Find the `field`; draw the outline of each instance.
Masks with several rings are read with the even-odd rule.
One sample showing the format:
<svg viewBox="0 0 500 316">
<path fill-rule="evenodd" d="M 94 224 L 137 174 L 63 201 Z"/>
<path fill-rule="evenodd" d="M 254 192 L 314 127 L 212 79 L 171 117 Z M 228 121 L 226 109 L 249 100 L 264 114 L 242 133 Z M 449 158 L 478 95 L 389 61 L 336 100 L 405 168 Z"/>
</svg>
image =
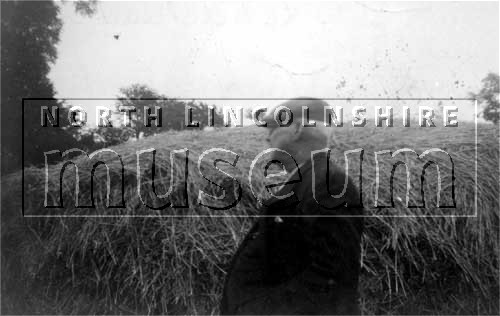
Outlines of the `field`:
<svg viewBox="0 0 500 316">
<path fill-rule="evenodd" d="M 252 160 L 266 147 L 264 130 L 247 127 L 201 132 L 171 132 L 112 147 L 123 159 L 125 167 L 125 199 L 127 207 L 121 214 L 165 214 L 206 215 L 198 217 L 21 218 L 21 177 L 19 172 L 2 179 L 2 313 L 69 314 L 217 314 L 223 281 L 229 260 L 254 220 L 247 217 L 210 217 L 211 211 L 197 203 L 198 190 L 214 190 L 213 186 L 199 175 L 197 163 L 199 155 L 205 150 L 217 147 L 231 150 L 240 155 L 237 165 L 226 170 L 242 184 L 242 199 L 236 206 L 226 212 L 233 214 L 258 214 L 258 203 L 249 188 L 248 173 Z M 429 197 L 428 208 L 405 209 L 399 201 L 404 194 L 405 181 L 395 180 L 396 205 L 385 214 L 447 215 L 452 214 L 478 215 L 469 217 L 367 217 L 362 250 L 361 303 L 363 314 L 499 314 L 499 158 L 498 129 L 491 125 L 478 125 L 477 211 L 475 203 L 475 158 L 474 125 L 463 124 L 457 132 L 452 134 L 447 129 L 359 128 L 338 128 L 331 144 L 333 161 L 344 166 L 343 151 L 355 148 L 364 148 L 362 183 L 364 203 L 367 214 L 380 214 L 381 210 L 373 207 L 373 193 L 375 189 L 375 165 L 374 152 L 387 149 L 413 148 L 418 154 L 434 146 L 446 150 L 454 160 L 456 209 L 436 208 Z M 157 150 L 157 174 L 161 183 L 159 192 L 166 192 L 170 172 L 169 151 L 187 147 L 189 152 L 187 191 L 190 208 L 186 209 L 149 210 L 141 208 L 136 185 L 136 150 L 152 148 Z M 25 214 L 49 214 L 56 210 L 43 208 L 45 169 L 27 168 L 25 172 Z M 112 214 L 104 206 L 106 168 L 100 166 L 96 171 L 95 189 L 98 207 L 94 210 L 65 207 L 65 214 Z M 64 201 L 74 199 L 74 172 L 65 172 L 63 180 Z M 435 169 L 428 168 L 425 192 L 434 192 L 432 182 L 437 179 Z M 449 165 L 441 165 L 443 190 L 449 190 Z M 90 192 L 90 173 L 81 179 L 80 192 L 84 195 Z M 380 184 L 381 192 L 390 187 L 389 180 L 383 177 Z M 411 202 L 418 201 L 418 189 L 410 192 Z M 111 171 L 111 180 L 120 175 Z M 202 169 L 209 170 L 210 166 L 201 164 Z"/>
</svg>

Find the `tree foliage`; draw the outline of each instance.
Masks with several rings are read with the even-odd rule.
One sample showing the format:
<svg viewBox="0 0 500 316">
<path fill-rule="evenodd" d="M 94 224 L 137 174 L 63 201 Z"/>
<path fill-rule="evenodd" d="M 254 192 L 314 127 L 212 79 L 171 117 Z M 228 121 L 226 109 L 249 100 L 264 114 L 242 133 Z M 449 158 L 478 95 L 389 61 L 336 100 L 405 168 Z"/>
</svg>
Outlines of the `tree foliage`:
<svg viewBox="0 0 500 316">
<path fill-rule="evenodd" d="M 75 11 L 81 15 L 84 16 L 91 17 L 96 13 L 97 9 L 97 0 L 90 0 L 82 1 L 84 0 L 79 0 L 74 2 Z"/>
<path fill-rule="evenodd" d="M 62 27 L 62 23 L 58 15 L 59 11 L 58 5 L 51 1 L 1 1 L 1 8 L 1 116 L 2 142 L 2 171 L 7 172 L 21 167 L 22 137 L 22 98 L 53 98 L 55 93 L 53 85 L 47 77 L 50 69 L 50 64 L 54 63 L 57 57 L 56 45 L 59 41 L 59 35 Z M 25 165 L 43 163 L 44 159 L 43 151 L 55 149 L 65 150 L 74 143 L 73 138 L 69 131 L 62 128 L 40 127 L 40 107 L 34 106 L 25 108 L 24 128 L 25 138 Z M 59 105 L 61 109 L 60 116 L 65 118 L 67 111 L 61 104 L 54 100 L 53 105 Z"/>
<path fill-rule="evenodd" d="M 472 97 L 478 100 L 479 105 L 483 108 L 482 113 L 483 118 L 488 121 L 492 121 L 495 125 L 499 122 L 500 118 L 499 90 L 499 75 L 494 73 L 489 73 L 482 81 L 483 85 L 481 89 L 478 94 L 471 93 Z"/>
<path fill-rule="evenodd" d="M 192 107 L 192 115 L 193 121 L 199 121 L 199 128 L 191 128 L 198 130 L 208 125 L 208 104 L 201 102 L 178 100 L 173 98 L 169 98 L 157 92 L 153 89 L 144 84 L 132 84 L 132 85 L 122 88 L 116 104 L 116 111 L 119 112 L 130 107 L 134 107 L 136 111 L 132 112 L 131 127 L 134 132 L 134 137 L 137 139 L 157 134 L 164 131 L 171 130 L 181 130 L 186 129 L 185 122 L 185 112 L 186 106 Z M 157 126 L 155 121 L 151 121 L 150 126 L 146 126 L 144 119 L 145 114 L 144 109 L 145 105 L 151 109 L 151 114 L 156 114 L 156 108 L 161 109 L 161 126 Z M 222 114 L 218 111 L 214 111 L 214 120 L 215 124 L 221 124 L 222 120 Z M 120 112 L 120 120 L 124 114 Z"/>
</svg>

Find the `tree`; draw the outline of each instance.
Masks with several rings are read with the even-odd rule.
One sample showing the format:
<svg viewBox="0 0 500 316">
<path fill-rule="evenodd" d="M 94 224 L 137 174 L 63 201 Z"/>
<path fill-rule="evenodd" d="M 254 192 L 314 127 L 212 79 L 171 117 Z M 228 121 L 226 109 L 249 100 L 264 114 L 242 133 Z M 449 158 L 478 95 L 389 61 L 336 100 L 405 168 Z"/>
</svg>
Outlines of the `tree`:
<svg viewBox="0 0 500 316">
<path fill-rule="evenodd" d="M 97 0 L 88 0 L 86 1 L 80 0 L 74 2 L 75 11 L 81 15 L 84 16 L 90 17 L 94 15 L 96 13 L 97 9 Z"/>
<path fill-rule="evenodd" d="M 499 92 L 499 75 L 491 72 L 482 80 L 483 87 L 481 89 L 478 94 L 470 93 L 470 97 L 477 99 L 479 104 L 482 108 L 482 115 L 484 119 L 488 121 L 492 121 L 494 124 L 498 124 L 500 117 Z"/>
<path fill-rule="evenodd" d="M 152 123 L 152 127 L 144 127 L 144 107 L 147 106 L 154 112 L 154 107 L 158 105 L 161 97 L 156 91 L 144 84 L 133 84 L 120 90 L 120 94 L 116 106 L 117 113 L 118 112 L 129 107 L 135 107 L 136 111 L 132 113 L 131 126 L 135 131 L 135 137 L 137 140 L 141 136 L 148 136 L 154 134 L 155 131 L 151 129 L 157 130 L 154 123 Z"/>
<path fill-rule="evenodd" d="M 144 84 L 133 84 L 120 90 L 116 107 L 117 112 L 132 106 L 137 110 L 132 113 L 131 126 L 135 131 L 135 138 L 151 136 L 167 130 L 179 130 L 186 129 L 185 122 L 185 107 L 189 105 L 192 109 L 192 120 L 200 122 L 198 130 L 207 125 L 208 109 L 208 104 L 192 101 L 187 102 L 166 97 Z M 144 121 L 144 107 L 147 106 L 151 109 L 151 114 L 155 113 L 155 107 L 161 108 L 162 114 L 161 126 L 157 127 L 155 122 L 151 122 L 151 126 L 145 126 Z M 222 124 L 223 119 L 220 111 L 214 111 L 214 120 L 215 124 Z"/>
<path fill-rule="evenodd" d="M 62 26 L 62 22 L 59 16 L 59 5 L 53 1 L 1 1 L 1 66 L 1 111 L 2 173 L 13 171 L 21 167 L 22 140 L 22 98 L 53 98 L 55 94 L 53 84 L 47 77 L 51 66 L 57 58 L 56 46 L 59 41 L 59 37 Z M 26 143 L 24 150 L 24 159 L 25 165 L 34 164 L 42 164 L 44 160 L 43 152 L 54 149 L 65 150 L 71 148 L 75 141 L 75 130 L 62 127 L 58 128 L 42 127 L 40 123 L 40 109 L 37 105 L 25 108 L 24 127 L 24 139 Z M 84 1 L 80 0 L 73 3 L 75 11 L 81 15 L 90 17 L 97 11 L 97 0 Z M 59 105 L 61 118 L 67 117 L 68 110 L 61 101 L 50 101 L 51 105 Z"/>
<path fill-rule="evenodd" d="M 58 42 L 62 23 L 58 16 L 59 8 L 53 1 L 1 1 L 1 93 L 2 165 L 2 172 L 10 171 L 21 168 L 22 134 L 22 98 L 53 98 L 55 92 L 52 84 L 47 76 L 51 65 L 57 58 L 56 46 Z M 57 148 L 63 150 L 72 143 L 72 137 L 69 131 L 62 128 L 46 128 L 40 126 L 40 107 L 27 107 L 25 110 L 24 129 L 26 142 L 25 151 L 25 164 L 36 164 L 43 163 L 44 159 L 43 151 Z M 64 118 L 68 110 L 59 102 L 53 100 L 52 104 L 61 106 L 60 116 Z"/>
</svg>

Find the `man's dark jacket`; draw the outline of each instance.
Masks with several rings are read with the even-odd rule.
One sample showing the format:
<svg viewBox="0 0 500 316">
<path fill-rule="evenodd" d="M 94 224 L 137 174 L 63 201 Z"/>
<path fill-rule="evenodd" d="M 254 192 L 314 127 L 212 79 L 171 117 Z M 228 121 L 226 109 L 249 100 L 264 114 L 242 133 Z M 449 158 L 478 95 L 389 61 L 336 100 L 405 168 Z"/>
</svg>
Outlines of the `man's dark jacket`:
<svg viewBox="0 0 500 316">
<path fill-rule="evenodd" d="M 359 314 L 357 287 L 360 267 L 360 244 L 363 227 L 362 209 L 359 192 L 349 178 L 346 190 L 342 197 L 334 198 L 330 195 L 339 194 L 344 188 L 345 174 L 342 170 L 326 163 L 325 157 L 315 159 L 314 167 L 316 178 L 313 182 L 311 161 L 300 168 L 301 181 L 292 185 L 294 195 L 284 200 L 274 199 L 267 202 L 261 213 L 270 217 L 261 217 L 247 235 L 234 256 L 226 279 L 221 308 L 221 314 L 258 314 L 262 315 L 275 314 L 287 315 L 296 314 Z M 316 200 L 313 196 L 313 183 L 321 183 L 316 187 Z M 286 215 L 301 215 L 292 218 Z M 326 217 L 329 215 L 336 215 L 339 217 Z"/>
</svg>

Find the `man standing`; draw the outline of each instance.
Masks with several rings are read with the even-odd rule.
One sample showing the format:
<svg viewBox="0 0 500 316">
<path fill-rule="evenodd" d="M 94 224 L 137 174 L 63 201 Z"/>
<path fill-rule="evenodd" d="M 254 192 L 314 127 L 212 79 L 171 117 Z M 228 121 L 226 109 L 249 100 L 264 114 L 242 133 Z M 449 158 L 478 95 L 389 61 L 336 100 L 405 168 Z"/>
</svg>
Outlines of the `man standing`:
<svg viewBox="0 0 500 316">
<path fill-rule="evenodd" d="M 260 214 L 266 216 L 259 219 L 247 235 L 234 256 L 226 279 L 221 306 L 221 314 L 359 314 L 358 297 L 358 277 L 360 269 L 360 245 L 363 226 L 363 211 L 358 191 L 346 174 L 339 168 L 328 164 L 325 150 L 328 138 L 325 128 L 304 127 L 300 117 L 286 126 L 279 126 L 280 118 L 271 112 L 263 119 L 267 124 L 270 145 L 291 155 L 297 164 L 282 161 L 286 170 L 295 170 L 301 180 L 291 184 L 293 193 L 286 199 L 273 198 L 265 202 Z M 310 119 L 322 125 L 325 102 L 317 99 L 293 99 L 282 104 L 291 113 L 301 115 L 303 106 L 309 107 Z M 285 195 L 278 192 L 275 196 Z M 312 152 L 318 152 L 313 157 Z"/>
</svg>

